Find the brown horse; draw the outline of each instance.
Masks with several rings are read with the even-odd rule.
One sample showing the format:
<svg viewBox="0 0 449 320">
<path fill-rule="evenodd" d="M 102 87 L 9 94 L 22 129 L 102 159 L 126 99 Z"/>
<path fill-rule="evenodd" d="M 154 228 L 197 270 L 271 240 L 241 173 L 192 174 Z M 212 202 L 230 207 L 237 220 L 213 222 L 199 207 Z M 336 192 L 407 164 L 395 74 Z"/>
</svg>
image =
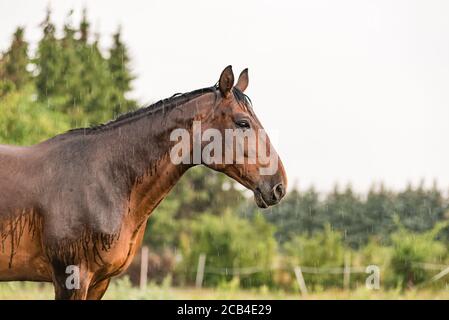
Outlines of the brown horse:
<svg viewBox="0 0 449 320">
<path fill-rule="evenodd" d="M 201 121 L 201 131 L 213 128 L 224 134 L 225 129 L 263 129 L 254 113 L 249 100 L 243 93 L 249 83 L 247 69 L 242 72 L 235 87 L 232 69 L 229 65 L 222 73 L 217 85 L 172 97 L 158 102 L 148 107 L 123 115 L 112 121 L 95 127 L 72 130 L 30 147 L 0 146 L 0 281 L 31 281 L 54 282 L 56 299 L 101 299 L 107 288 L 111 278 L 126 270 L 141 243 L 148 217 L 186 171 L 196 163 L 184 163 L 174 164 L 169 154 L 177 142 L 170 139 L 171 131 L 181 128 L 192 134 L 193 121 Z M 226 174 L 253 191 L 257 205 L 263 208 L 278 203 L 285 194 L 287 181 L 282 163 L 278 160 L 276 170 L 272 175 L 261 175 L 260 170 L 264 165 L 257 163 L 203 163 L 212 169 Z M 67 282 L 72 270 L 77 270 L 79 278 L 76 286 L 69 286 Z M 237 146 L 223 143 L 224 152 Z M 244 156 L 248 155 L 248 146 L 244 144 Z M 272 154 L 277 155 L 266 140 Z"/>
</svg>

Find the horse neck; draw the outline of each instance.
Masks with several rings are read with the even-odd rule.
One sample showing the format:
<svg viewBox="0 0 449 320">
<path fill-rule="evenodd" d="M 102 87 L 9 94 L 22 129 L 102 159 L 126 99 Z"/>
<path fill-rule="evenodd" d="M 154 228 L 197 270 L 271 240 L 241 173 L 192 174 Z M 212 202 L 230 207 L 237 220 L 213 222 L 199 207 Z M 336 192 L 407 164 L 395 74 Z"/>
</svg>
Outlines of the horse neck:
<svg viewBox="0 0 449 320">
<path fill-rule="evenodd" d="M 162 111 L 147 117 L 143 117 L 116 129 L 109 136 L 110 144 L 113 151 L 110 162 L 114 175 L 125 181 L 129 192 L 130 210 L 136 212 L 139 216 L 147 217 L 164 198 L 181 177 L 193 165 L 174 165 L 170 158 L 170 152 L 172 145 L 170 141 L 170 135 L 173 130 L 181 128 L 186 129 L 192 135 L 192 129 L 193 121 L 203 119 L 212 113 L 215 100 L 214 93 L 207 93 L 169 110 L 164 113 Z"/>
</svg>

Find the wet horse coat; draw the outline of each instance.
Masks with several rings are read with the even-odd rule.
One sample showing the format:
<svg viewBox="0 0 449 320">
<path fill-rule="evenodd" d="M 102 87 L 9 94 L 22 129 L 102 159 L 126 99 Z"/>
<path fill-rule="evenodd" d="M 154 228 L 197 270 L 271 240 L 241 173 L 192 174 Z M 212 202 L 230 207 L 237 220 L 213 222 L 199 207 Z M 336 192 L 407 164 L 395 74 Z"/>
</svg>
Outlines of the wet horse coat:
<svg viewBox="0 0 449 320">
<path fill-rule="evenodd" d="M 233 113 L 246 114 L 255 126 L 261 126 L 248 103 L 241 99 L 241 93 L 247 86 L 247 73 L 243 72 L 236 87 L 232 87 L 234 82 L 232 71 L 228 66 L 221 74 L 219 85 L 166 99 L 153 105 L 122 116 L 106 124 L 91 128 L 76 129 L 29 147 L 0 146 L 0 281 L 24 280 L 54 282 L 56 298 L 65 299 L 98 299 L 102 297 L 112 277 L 124 271 L 130 263 L 141 242 L 148 218 L 152 212 L 191 165 L 174 165 L 170 160 L 169 153 L 174 143 L 169 140 L 170 133 L 177 128 L 192 129 L 192 121 L 199 120 L 209 127 L 225 128 L 231 126 Z M 280 161 L 278 174 L 265 180 L 256 174 L 255 168 L 238 169 L 234 166 L 209 166 L 215 170 L 222 171 L 254 191 L 259 202 L 269 205 L 277 203 L 285 193 L 286 177 Z M 80 274 L 80 288 L 73 290 L 66 287 L 67 266 L 79 266 Z M 272 190 L 272 186 L 281 184 L 284 189 L 276 189 L 280 194 Z"/>
</svg>

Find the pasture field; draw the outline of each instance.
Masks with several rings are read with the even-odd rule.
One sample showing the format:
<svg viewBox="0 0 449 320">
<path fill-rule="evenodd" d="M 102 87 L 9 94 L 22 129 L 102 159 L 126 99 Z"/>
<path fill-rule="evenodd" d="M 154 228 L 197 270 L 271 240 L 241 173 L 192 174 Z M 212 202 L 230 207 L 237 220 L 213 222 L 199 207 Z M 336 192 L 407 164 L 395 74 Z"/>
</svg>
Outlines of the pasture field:
<svg viewBox="0 0 449 320">
<path fill-rule="evenodd" d="M 414 299 L 449 300 L 449 290 L 407 290 L 402 292 L 393 290 L 386 291 L 380 290 L 370 290 L 363 288 L 347 291 L 339 289 L 332 289 L 314 293 L 309 293 L 308 297 L 303 297 L 299 294 L 287 293 L 280 291 L 270 291 L 264 288 L 256 290 L 246 290 L 235 288 L 217 288 L 219 289 L 207 288 L 200 289 L 192 288 L 182 288 L 166 286 L 149 285 L 147 289 L 142 291 L 138 288 L 132 286 L 126 278 L 122 278 L 112 282 L 104 298 L 107 300 L 124 300 L 129 299 L 133 300 L 140 299 L 150 300 L 167 299 L 179 300 L 190 299 L 196 300 L 205 299 L 224 299 L 259 300 L 294 299 L 332 300 L 349 299 L 377 300 L 382 299 L 392 300 L 403 299 Z M 0 300 L 42 300 L 53 299 L 53 288 L 51 284 L 26 282 L 6 282 L 0 284 Z"/>
</svg>

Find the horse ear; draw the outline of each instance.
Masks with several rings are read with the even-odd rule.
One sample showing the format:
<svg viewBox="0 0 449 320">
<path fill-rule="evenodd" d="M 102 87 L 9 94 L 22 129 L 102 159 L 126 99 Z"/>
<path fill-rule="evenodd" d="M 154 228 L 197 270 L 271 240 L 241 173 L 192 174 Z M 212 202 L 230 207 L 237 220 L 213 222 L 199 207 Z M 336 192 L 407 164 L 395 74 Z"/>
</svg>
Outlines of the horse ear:
<svg viewBox="0 0 449 320">
<path fill-rule="evenodd" d="M 248 86 L 249 81 L 248 72 L 248 67 L 241 72 L 241 73 L 238 79 L 236 86 L 240 91 L 244 92 Z"/>
<path fill-rule="evenodd" d="M 219 81 L 219 89 L 222 94 L 224 97 L 228 97 L 232 88 L 234 84 L 234 76 L 231 65 L 228 65 L 222 72 Z"/>
</svg>

